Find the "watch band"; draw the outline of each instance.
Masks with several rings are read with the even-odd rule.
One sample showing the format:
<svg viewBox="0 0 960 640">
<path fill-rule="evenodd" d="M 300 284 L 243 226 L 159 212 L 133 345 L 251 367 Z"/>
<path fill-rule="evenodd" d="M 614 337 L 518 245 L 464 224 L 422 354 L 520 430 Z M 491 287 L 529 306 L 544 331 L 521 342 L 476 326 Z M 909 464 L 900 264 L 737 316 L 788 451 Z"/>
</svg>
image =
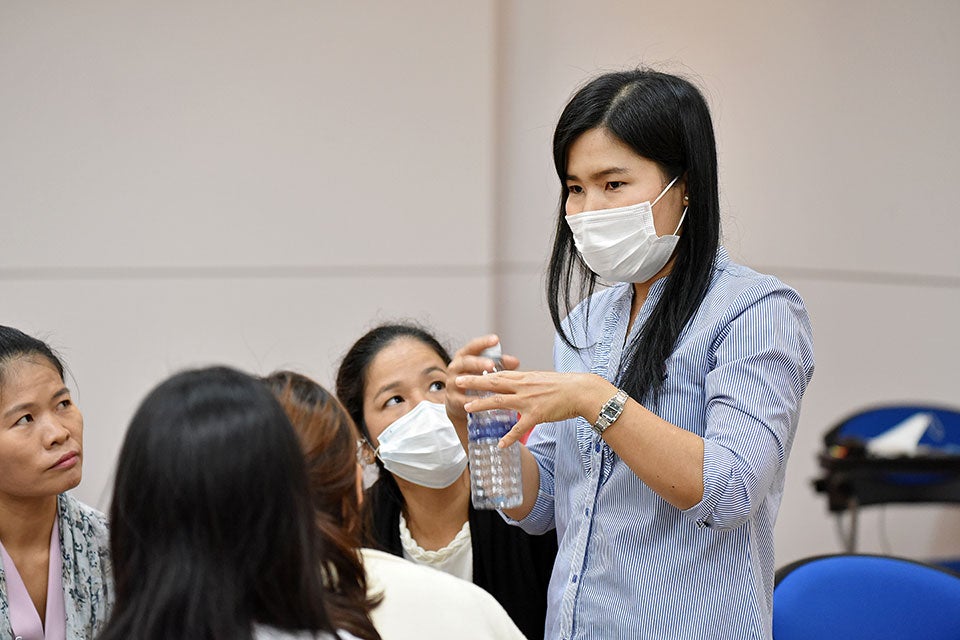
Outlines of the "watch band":
<svg viewBox="0 0 960 640">
<path fill-rule="evenodd" d="M 622 389 L 618 389 L 617 394 L 610 399 L 601 407 L 597 421 L 592 426 L 593 431 L 601 436 L 607 428 L 611 425 L 618 419 L 622 412 L 629 395 Z"/>
</svg>

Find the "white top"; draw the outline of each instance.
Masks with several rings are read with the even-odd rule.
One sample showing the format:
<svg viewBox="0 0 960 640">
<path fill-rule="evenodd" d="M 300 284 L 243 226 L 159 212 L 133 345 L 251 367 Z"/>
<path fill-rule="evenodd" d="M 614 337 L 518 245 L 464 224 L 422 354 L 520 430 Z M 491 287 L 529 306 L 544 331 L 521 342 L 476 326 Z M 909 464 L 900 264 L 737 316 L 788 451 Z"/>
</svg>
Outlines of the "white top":
<svg viewBox="0 0 960 640">
<path fill-rule="evenodd" d="M 524 639 L 523 635 L 493 596 L 474 584 L 424 566 L 420 566 L 394 555 L 371 549 L 361 549 L 368 585 L 368 594 L 383 594 L 383 602 L 372 611 L 372 621 L 384 640 L 450 640 L 501 640 Z"/>
<path fill-rule="evenodd" d="M 403 550 L 403 557 L 417 564 L 429 566 L 469 582 L 473 581 L 473 572 L 472 541 L 469 521 L 465 522 L 462 528 L 448 545 L 436 551 L 423 549 L 412 537 L 402 512 L 399 521 L 400 540 Z"/>
<path fill-rule="evenodd" d="M 315 634 L 306 631 L 298 632 L 292 632 L 263 625 L 255 625 L 253 631 L 254 640 L 334 640 L 334 636 L 327 633 Z M 337 637 L 341 640 L 359 640 L 357 637 L 345 631 L 337 631 Z"/>
</svg>

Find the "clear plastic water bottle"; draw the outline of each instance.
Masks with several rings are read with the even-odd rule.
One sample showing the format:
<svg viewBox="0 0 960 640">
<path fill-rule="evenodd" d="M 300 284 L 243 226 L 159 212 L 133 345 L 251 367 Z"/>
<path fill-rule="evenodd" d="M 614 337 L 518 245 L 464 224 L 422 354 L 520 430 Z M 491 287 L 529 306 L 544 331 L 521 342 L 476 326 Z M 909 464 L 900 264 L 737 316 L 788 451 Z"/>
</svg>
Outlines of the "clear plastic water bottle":
<svg viewBox="0 0 960 640">
<path fill-rule="evenodd" d="M 518 507 L 523 501 L 521 473 L 521 454 L 519 441 L 504 449 L 497 448 L 498 441 L 519 421 L 517 412 L 507 409 L 497 409 L 468 414 L 469 458 L 471 481 L 471 495 L 473 506 L 478 509 L 500 509 Z M 482 351 L 481 356 L 493 360 L 495 364 L 494 371 L 503 371 L 501 347 L 499 343 Z M 470 392 L 474 396 L 485 397 L 493 394 L 482 392 Z"/>
</svg>

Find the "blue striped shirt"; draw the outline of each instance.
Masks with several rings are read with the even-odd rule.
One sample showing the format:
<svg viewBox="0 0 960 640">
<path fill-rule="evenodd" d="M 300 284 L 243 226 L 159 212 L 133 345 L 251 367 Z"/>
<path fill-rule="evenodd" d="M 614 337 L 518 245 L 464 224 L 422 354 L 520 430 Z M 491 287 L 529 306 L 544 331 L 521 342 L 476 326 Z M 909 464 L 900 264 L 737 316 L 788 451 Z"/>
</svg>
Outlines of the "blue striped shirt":
<svg viewBox="0 0 960 640">
<path fill-rule="evenodd" d="M 709 291 L 666 364 L 667 377 L 655 412 L 662 418 L 704 438 L 703 497 L 701 503 L 681 512 L 648 488 L 592 430 L 583 417 L 537 427 L 527 442 L 540 467 L 540 493 L 531 513 L 519 525 L 532 534 L 556 528 L 560 545 L 548 592 L 546 638 L 771 639 L 774 556 L 773 529 L 783 490 L 786 461 L 797 426 L 801 398 L 814 370 L 811 327 L 800 296 L 778 280 L 733 263 L 721 247 Z M 633 291 L 627 283 L 594 294 L 586 322 L 582 304 L 565 320 L 579 351 L 556 339 L 555 364 L 557 371 L 591 372 L 617 383 L 624 363 L 623 343 L 632 339 L 661 296 L 666 278 L 653 284 L 628 337 L 626 333 Z"/>
</svg>

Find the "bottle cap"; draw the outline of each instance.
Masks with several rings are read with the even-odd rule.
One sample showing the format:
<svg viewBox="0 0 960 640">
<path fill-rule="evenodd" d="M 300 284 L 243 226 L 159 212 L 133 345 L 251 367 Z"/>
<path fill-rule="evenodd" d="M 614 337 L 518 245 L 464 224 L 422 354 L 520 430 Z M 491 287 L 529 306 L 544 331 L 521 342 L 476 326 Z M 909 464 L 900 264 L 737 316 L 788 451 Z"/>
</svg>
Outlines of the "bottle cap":
<svg viewBox="0 0 960 640">
<path fill-rule="evenodd" d="M 492 346 L 485 349 L 481 352 L 480 356 L 494 360 L 502 360 L 502 348 L 499 342 L 497 344 Z"/>
</svg>

